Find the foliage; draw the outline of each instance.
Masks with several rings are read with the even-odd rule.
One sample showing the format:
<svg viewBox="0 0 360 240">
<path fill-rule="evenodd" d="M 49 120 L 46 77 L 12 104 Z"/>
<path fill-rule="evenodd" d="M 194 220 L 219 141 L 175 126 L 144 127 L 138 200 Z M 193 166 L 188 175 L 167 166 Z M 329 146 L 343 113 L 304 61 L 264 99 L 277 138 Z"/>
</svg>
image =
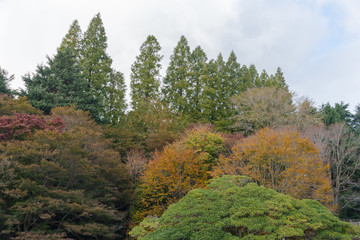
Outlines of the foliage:
<svg viewBox="0 0 360 240">
<path fill-rule="evenodd" d="M 9 85 L 12 80 L 14 79 L 14 75 L 7 75 L 9 74 L 4 68 L 3 70 L 0 66 L 0 94 L 4 94 L 11 95 L 13 94 L 13 92 Z"/>
<path fill-rule="evenodd" d="M 171 55 L 170 61 L 165 78 L 163 80 L 163 85 L 162 92 L 163 90 L 164 99 L 170 106 L 175 112 L 179 112 L 187 115 L 192 110 L 189 108 L 190 88 L 190 60 L 191 54 L 187 39 L 182 35 L 181 38 L 174 50 L 173 55 Z"/>
<path fill-rule="evenodd" d="M 9 141 L 0 147 L 1 154 L 0 161 L 0 177 L 1 181 L 0 192 L 0 226 L 2 230 L 0 237 L 7 239 L 17 233 L 21 234 L 15 239 L 33 238 L 46 236 L 50 239 L 60 239 L 65 236 L 71 239 L 112 239 L 122 236 L 127 226 L 126 216 L 129 204 L 132 200 L 131 189 L 127 167 L 122 163 L 118 153 L 109 148 L 109 140 L 105 140 L 100 128 L 92 128 L 85 124 L 82 126 L 74 124 L 62 132 L 47 130 L 38 131 L 24 141 Z M 74 112 L 81 115 L 74 110 L 61 108 L 54 112 Z"/>
<path fill-rule="evenodd" d="M 107 38 L 100 14 L 98 13 L 91 21 L 83 37 L 81 44 L 81 59 L 80 63 L 83 69 L 83 73 L 88 86 L 95 96 L 100 102 L 99 106 L 97 108 L 98 115 L 93 117 L 98 121 L 108 123 L 117 123 L 123 115 L 126 109 L 125 96 L 125 86 L 123 74 L 111 68 L 112 60 L 108 55 L 106 51 L 107 47 Z"/>
<path fill-rule="evenodd" d="M 183 131 L 187 124 L 187 121 L 180 115 L 174 114 L 171 109 L 164 104 L 158 99 L 154 99 L 148 102 L 142 101 L 138 102 L 137 106 L 134 110 L 129 112 L 120 128 L 130 130 L 130 134 L 135 135 L 138 140 L 137 147 L 142 149 L 150 153 L 155 151 L 156 149 L 161 150 L 166 145 L 173 142 L 179 133 Z"/>
<path fill-rule="evenodd" d="M 8 95 L 2 94 L 0 94 L 0 116 L 7 115 L 12 115 L 15 113 L 23 113 L 30 114 L 41 115 L 41 111 L 40 111 L 36 109 L 28 102 L 26 97 L 19 97 L 15 99 Z"/>
<path fill-rule="evenodd" d="M 323 114 L 323 120 L 326 126 L 328 126 L 332 124 L 344 121 L 349 124 L 351 120 L 352 116 L 351 112 L 348 110 L 349 104 L 345 104 L 344 102 L 339 102 L 341 103 L 335 103 L 335 106 L 333 107 L 328 103 L 322 106 L 321 110 Z"/>
<path fill-rule="evenodd" d="M 297 104 L 294 103 L 293 94 L 283 89 L 277 89 L 273 87 L 264 87 L 262 88 L 255 88 L 249 89 L 242 94 L 233 98 L 233 101 L 235 105 L 236 113 L 236 123 L 232 128 L 243 131 L 246 135 L 253 133 L 262 128 L 267 127 L 274 128 L 284 126 L 292 126 L 301 130 L 307 126 L 320 123 L 320 118 L 317 114 L 310 100 L 304 99 Z"/>
<path fill-rule="evenodd" d="M 195 122 L 201 119 L 202 112 L 201 114 L 202 109 L 200 99 L 203 88 L 203 78 L 205 74 L 205 70 L 207 62 L 207 57 L 205 53 L 202 48 L 198 46 L 191 52 L 190 59 L 190 63 L 189 84 L 188 103 L 191 110 L 188 114 L 190 119 Z"/>
<path fill-rule="evenodd" d="M 297 198 L 308 198 L 317 200 L 329 207 L 333 203 L 333 198 L 329 173 L 329 165 L 324 163 L 319 157 L 318 151 L 315 146 L 307 139 L 302 138 L 297 131 L 281 130 L 271 130 L 266 128 L 259 131 L 254 135 L 244 139 L 237 145 L 233 149 L 233 153 L 228 157 L 222 157 L 218 168 L 214 174 L 219 174 L 246 175 L 258 181 L 265 186 L 290 195 Z"/>
<path fill-rule="evenodd" d="M 159 216 L 166 208 L 170 204 L 177 201 L 193 188 L 205 186 L 210 177 L 210 171 L 217 162 L 217 157 L 224 149 L 224 141 L 221 135 L 212 131 L 208 128 L 204 127 L 200 127 L 187 132 L 184 138 L 170 145 L 165 147 L 163 151 L 155 154 L 154 159 L 150 161 L 147 168 L 144 173 L 140 187 L 141 192 L 140 208 L 134 216 L 135 221 L 141 220 L 147 215 L 155 215 Z"/>
<path fill-rule="evenodd" d="M 140 54 L 136 58 L 136 60 L 131 67 L 131 76 L 130 74 L 131 82 L 130 84 L 131 88 L 132 108 L 135 109 L 137 108 L 139 103 L 143 101 L 150 101 L 158 99 L 160 94 L 160 77 L 161 61 L 163 57 L 160 53 L 161 47 L 157 40 L 153 35 L 149 35 L 144 43 L 140 46 Z"/>
<path fill-rule="evenodd" d="M 40 130 L 55 130 L 61 132 L 64 128 L 64 122 L 58 117 L 50 119 L 43 118 L 36 115 L 20 114 L 15 113 L 13 116 L 4 116 L 0 117 L 0 141 L 8 141 L 13 139 L 18 140 L 23 140 L 31 136 L 35 131 Z"/>
<path fill-rule="evenodd" d="M 71 104 L 76 104 L 79 108 L 91 111 L 94 115 L 96 110 L 93 106 L 97 106 L 97 102 L 88 88 L 82 74 L 82 69 L 78 62 L 78 60 L 75 51 L 69 48 L 62 49 L 62 51 L 58 50 L 56 55 L 52 58 L 48 57 L 47 65 L 39 65 L 36 70 L 35 74 L 31 75 L 27 75 L 23 78 L 27 89 L 26 95 L 32 105 L 43 112 L 45 114 L 50 114 L 52 108 L 59 106 L 65 106 Z"/>
<path fill-rule="evenodd" d="M 351 234 L 355 234 L 355 229 L 351 224 L 342 222 L 318 202 L 311 200 L 299 200 L 255 184 L 249 178 L 238 176 L 223 176 L 217 179 L 212 180 L 206 189 L 196 189 L 191 191 L 177 203 L 171 205 L 159 219 L 153 218 L 147 218 L 138 226 L 133 229 L 130 234 L 140 240 L 153 239 L 193 239 L 199 240 L 204 239 L 208 240 L 235 239 L 261 240 L 290 239 L 323 239 L 329 240 L 334 239 L 351 240 Z"/>
</svg>

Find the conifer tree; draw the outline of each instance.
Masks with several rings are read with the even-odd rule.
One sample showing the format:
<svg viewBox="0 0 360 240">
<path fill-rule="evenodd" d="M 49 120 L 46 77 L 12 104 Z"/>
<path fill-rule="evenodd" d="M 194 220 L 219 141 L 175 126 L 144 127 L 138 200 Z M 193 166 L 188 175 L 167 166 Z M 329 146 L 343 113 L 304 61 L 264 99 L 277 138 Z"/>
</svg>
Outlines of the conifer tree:
<svg viewBox="0 0 360 240">
<path fill-rule="evenodd" d="M 10 95 L 12 94 L 12 90 L 10 89 L 9 84 L 14 78 L 14 75 L 11 75 L 9 76 L 7 71 L 4 68 L 3 70 L 0 66 L 0 94 L 6 94 Z"/>
<path fill-rule="evenodd" d="M 226 87 L 225 68 L 225 63 L 221 54 L 219 54 L 216 60 L 211 60 L 207 65 L 206 73 L 204 77 L 204 89 L 201 95 L 201 100 L 203 115 L 205 119 L 213 123 L 219 127 L 225 127 L 227 118 L 229 117 L 231 113 L 229 110 L 230 104 L 230 100 L 228 92 L 228 87 Z"/>
<path fill-rule="evenodd" d="M 75 56 L 76 54 L 77 59 L 80 59 L 81 44 L 82 38 L 82 33 L 81 29 L 77 20 L 74 20 L 69 29 L 68 32 L 63 39 L 61 44 L 59 48 L 58 49 L 59 51 L 63 51 L 67 48 L 69 48 L 74 51 Z"/>
<path fill-rule="evenodd" d="M 191 109 L 190 113 L 190 117 L 192 121 L 196 121 L 200 119 L 202 110 L 201 106 L 200 97 L 202 93 L 203 89 L 203 79 L 206 71 L 207 57 L 204 51 L 198 46 L 192 51 L 190 58 L 190 71 L 189 82 L 188 103 L 189 109 Z"/>
<path fill-rule="evenodd" d="M 81 51 L 81 65 L 83 68 L 83 73 L 89 88 L 94 92 L 95 98 L 99 99 L 100 103 L 98 110 L 98 116 L 95 116 L 95 120 L 103 122 L 110 122 L 114 123 L 118 121 L 119 116 L 122 115 L 125 109 L 124 88 L 125 88 L 123 76 L 111 68 L 112 60 L 108 55 L 106 51 L 107 47 L 107 39 L 100 13 L 98 13 L 91 21 L 87 30 L 84 34 L 81 44 L 82 44 Z"/>
<path fill-rule="evenodd" d="M 190 94 L 189 86 L 190 80 L 190 61 L 191 55 L 190 48 L 188 44 L 187 39 L 182 35 L 180 40 L 175 48 L 168 67 L 166 76 L 163 81 L 163 90 L 164 98 L 165 102 L 169 103 L 171 108 L 176 112 L 186 114 L 192 111 L 189 106 L 188 98 Z"/>
<path fill-rule="evenodd" d="M 288 90 L 288 87 L 285 81 L 285 79 L 283 75 L 283 73 L 280 67 L 278 67 L 276 72 L 275 75 L 271 76 L 272 80 L 272 87 L 281 88 L 285 90 Z"/>
<path fill-rule="evenodd" d="M 66 46 L 62 51 L 58 50 L 57 54 L 52 58 L 48 57 L 48 61 L 46 65 L 38 65 L 35 74 L 31 75 L 29 74 L 23 77 L 27 90 L 27 97 L 31 104 L 42 111 L 46 114 L 50 114 L 51 109 L 58 106 L 63 106 L 71 104 L 74 104 L 81 109 L 89 111 L 93 114 L 97 112 L 97 102 L 93 95 L 89 90 L 81 72 L 81 68 L 79 64 L 74 51 L 70 48 Z"/>
<path fill-rule="evenodd" d="M 228 93 L 230 98 L 231 97 L 237 95 L 241 92 L 241 79 L 242 81 L 241 73 L 241 69 L 240 65 L 237 61 L 237 58 L 233 50 L 230 54 L 228 59 L 225 65 L 225 72 L 226 84 L 228 88 Z"/>
<path fill-rule="evenodd" d="M 140 101 L 147 100 L 153 100 L 158 98 L 160 94 L 159 90 L 160 84 L 160 78 L 161 60 L 163 57 L 160 53 L 161 47 L 157 40 L 153 35 L 149 35 L 144 43 L 140 46 L 140 54 L 136 58 L 136 60 L 131 67 L 131 80 L 130 87 L 131 85 L 132 108 L 136 109 Z"/>
</svg>

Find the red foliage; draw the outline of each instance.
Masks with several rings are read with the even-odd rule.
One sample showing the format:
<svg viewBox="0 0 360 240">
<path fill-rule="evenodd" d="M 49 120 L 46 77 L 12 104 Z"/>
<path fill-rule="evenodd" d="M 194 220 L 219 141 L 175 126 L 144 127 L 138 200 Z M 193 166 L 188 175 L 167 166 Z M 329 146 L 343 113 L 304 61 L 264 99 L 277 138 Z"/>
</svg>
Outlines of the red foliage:
<svg viewBox="0 0 360 240">
<path fill-rule="evenodd" d="M 35 115 L 23 114 L 18 114 L 16 113 L 12 116 L 4 116 L 0 117 L 0 141 L 6 141 L 14 139 L 18 140 L 22 140 L 26 137 L 29 136 L 37 130 L 52 130 L 60 132 L 64 130 L 65 124 L 63 120 L 58 117 L 50 119 L 43 118 L 39 116 Z"/>
</svg>

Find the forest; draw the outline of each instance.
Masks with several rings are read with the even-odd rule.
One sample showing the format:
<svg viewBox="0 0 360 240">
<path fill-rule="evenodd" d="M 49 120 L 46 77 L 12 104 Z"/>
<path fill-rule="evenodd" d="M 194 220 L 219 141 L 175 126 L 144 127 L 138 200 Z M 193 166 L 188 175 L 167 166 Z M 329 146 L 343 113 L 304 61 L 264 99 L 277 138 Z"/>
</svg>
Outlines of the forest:
<svg viewBox="0 0 360 240">
<path fill-rule="evenodd" d="M 37 66 L 34 72 L 22 76 L 26 89 L 16 90 L 9 88 L 14 76 L 0 66 L 0 239 L 8 240 L 157 239 L 176 239 L 180 240 L 211 239 L 216 240 L 255 239 L 360 239 L 360 197 L 360 104 L 353 112 L 345 102 L 316 106 L 313 101 L 290 91 L 281 68 L 271 74 L 263 70 L 259 72 L 255 65 L 240 65 L 234 51 L 225 59 L 220 52 L 216 59 L 209 59 L 200 45 L 191 49 L 185 36 L 181 36 L 171 55 L 165 76 L 161 76 L 162 60 L 161 46 L 155 36 L 149 35 L 140 47 L 135 62 L 131 65 L 130 90 L 126 87 L 124 74 L 115 69 L 107 52 L 107 37 L 101 16 L 97 13 L 83 33 L 77 20 L 73 22 L 53 56 L 45 56 L 45 62 Z M 127 105 L 127 90 L 131 98 Z"/>
</svg>

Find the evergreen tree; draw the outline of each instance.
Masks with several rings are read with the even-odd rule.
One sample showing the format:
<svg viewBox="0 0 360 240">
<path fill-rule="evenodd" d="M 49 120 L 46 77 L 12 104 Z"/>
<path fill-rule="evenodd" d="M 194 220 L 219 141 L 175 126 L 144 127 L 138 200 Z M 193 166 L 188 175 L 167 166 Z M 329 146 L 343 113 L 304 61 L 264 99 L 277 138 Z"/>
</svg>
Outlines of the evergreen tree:
<svg viewBox="0 0 360 240">
<path fill-rule="evenodd" d="M 69 48 L 74 51 L 75 56 L 76 54 L 77 59 L 80 59 L 81 43 L 82 37 L 82 33 L 81 29 L 77 20 L 74 20 L 70 27 L 69 31 L 68 32 L 63 39 L 61 44 L 58 50 L 63 51 L 67 48 Z"/>
<path fill-rule="evenodd" d="M 112 60 L 106 52 L 107 46 L 107 39 L 102 21 L 99 12 L 91 21 L 89 26 L 83 37 L 81 44 L 82 45 L 81 52 L 81 65 L 83 68 L 83 73 L 88 85 L 88 88 L 94 92 L 95 98 L 99 99 L 100 103 L 98 107 L 98 116 L 94 116 L 97 121 L 116 123 L 121 115 L 122 115 L 125 109 L 124 88 L 125 90 L 124 80 L 121 74 L 115 71 L 111 68 Z"/>
<path fill-rule="evenodd" d="M 81 68 L 76 58 L 74 51 L 68 47 L 63 49 L 63 51 L 58 50 L 57 54 L 52 58 L 48 57 L 47 65 L 39 65 L 36 70 L 35 74 L 32 75 L 28 74 L 23 78 L 27 89 L 27 96 L 31 104 L 42 111 L 46 114 L 50 114 L 51 109 L 58 106 L 63 106 L 71 104 L 75 104 L 81 109 L 89 111 L 93 114 L 96 113 L 96 108 L 97 102 L 93 95 L 89 90 L 81 72 Z"/>
<path fill-rule="evenodd" d="M 269 78 L 270 78 L 266 71 L 264 70 L 263 70 L 260 75 L 256 82 L 255 83 L 255 87 L 259 87 L 257 88 L 264 87 L 271 87 L 272 84 L 270 83 Z"/>
<path fill-rule="evenodd" d="M 9 84 L 14 78 L 14 75 L 11 75 L 9 76 L 7 71 L 4 68 L 3 70 L 0 66 L 0 94 L 5 94 L 12 95 L 13 91 L 10 89 Z"/>
<path fill-rule="evenodd" d="M 335 123 L 341 122 L 345 122 L 349 125 L 351 125 L 352 114 L 351 113 L 348 109 L 349 104 L 345 104 L 344 102 L 339 102 L 341 103 L 335 103 L 335 106 L 333 107 L 328 103 L 322 106 L 321 109 L 321 113 L 322 111 L 324 118 L 323 117 L 324 124 L 328 126 Z"/>
<path fill-rule="evenodd" d="M 201 95 L 201 101 L 203 116 L 209 122 L 214 124 L 218 127 L 222 128 L 226 128 L 228 119 L 231 115 L 231 104 L 228 91 L 229 87 L 226 86 L 225 67 L 225 63 L 221 54 L 219 54 L 216 60 L 211 60 L 207 65 L 206 74 L 205 74 L 203 83 L 204 85 L 204 89 Z"/>
<path fill-rule="evenodd" d="M 192 110 L 189 106 L 189 101 L 190 91 L 189 87 L 190 81 L 190 61 L 191 55 L 190 48 L 188 44 L 187 39 L 182 35 L 180 40 L 175 48 L 168 67 L 166 76 L 163 81 L 163 90 L 164 98 L 165 102 L 169 103 L 171 108 L 176 112 L 179 112 L 184 114 L 188 114 Z"/>
<path fill-rule="evenodd" d="M 201 108 L 200 97 L 202 93 L 203 89 L 203 79 L 205 74 L 207 61 L 207 57 L 204 51 L 198 46 L 192 51 L 190 58 L 190 71 L 189 82 L 188 103 L 189 109 L 191 109 L 190 113 L 190 117 L 192 121 L 198 121 L 201 117 L 201 113 L 202 109 Z"/>
<path fill-rule="evenodd" d="M 228 93 L 230 98 L 231 97 L 240 94 L 241 90 L 241 80 L 242 78 L 241 73 L 241 69 L 240 65 L 237 61 L 237 58 L 233 50 L 230 54 L 228 59 L 225 65 L 225 72 L 226 84 L 228 88 Z"/>
<path fill-rule="evenodd" d="M 150 34 L 140 48 L 140 54 L 136 58 L 136 60 L 131 67 L 131 80 L 130 87 L 131 85 L 132 108 L 136 109 L 140 101 L 157 99 L 160 95 L 159 91 L 160 83 L 160 72 L 161 66 L 160 62 L 163 57 L 159 52 L 161 49 L 160 45 L 155 37 Z"/>
<path fill-rule="evenodd" d="M 280 67 L 278 67 L 276 72 L 274 76 L 270 77 L 272 78 L 272 83 L 271 87 L 280 88 L 285 89 L 283 90 L 288 90 L 288 87 L 285 81 L 285 79 L 283 75 L 283 73 Z"/>
</svg>

